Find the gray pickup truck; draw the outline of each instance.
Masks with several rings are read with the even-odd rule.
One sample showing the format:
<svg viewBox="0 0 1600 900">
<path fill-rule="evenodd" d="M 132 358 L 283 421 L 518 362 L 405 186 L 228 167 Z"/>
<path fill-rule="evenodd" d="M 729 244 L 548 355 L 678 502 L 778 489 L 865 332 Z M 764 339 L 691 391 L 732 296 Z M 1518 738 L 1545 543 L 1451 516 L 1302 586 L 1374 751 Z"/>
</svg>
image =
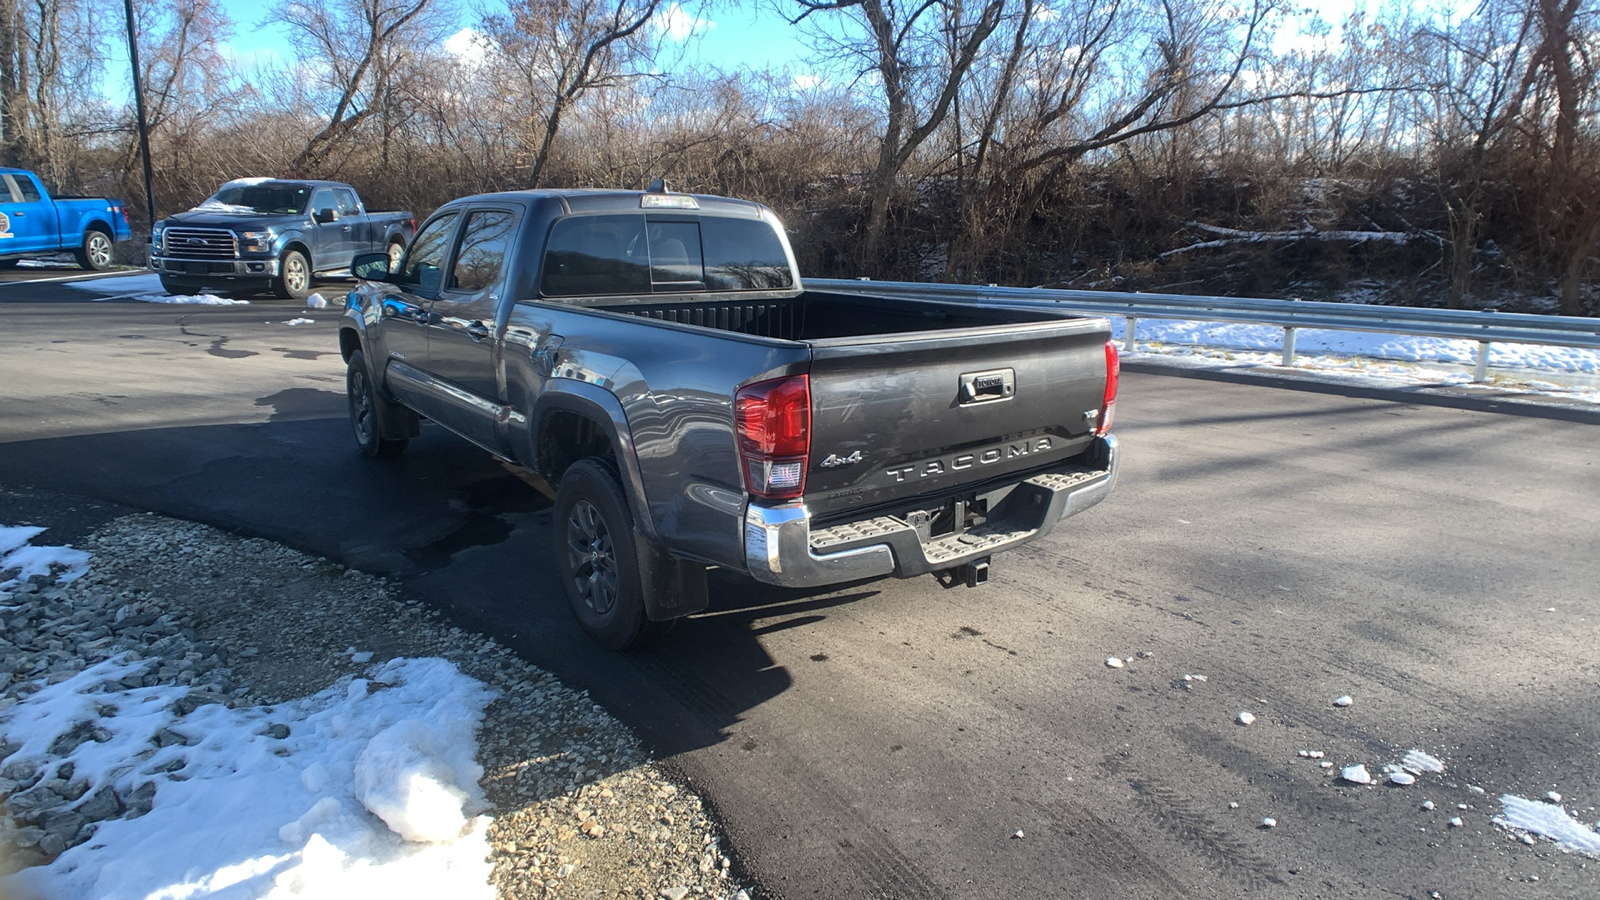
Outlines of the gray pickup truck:
<svg viewBox="0 0 1600 900">
<path fill-rule="evenodd" d="M 707 607 L 706 568 L 722 567 L 774 585 L 808 588 L 886 576 L 938 574 L 948 582 L 983 583 L 991 555 L 1046 535 L 1059 520 L 1104 500 L 1117 478 L 1117 442 L 1110 434 L 1119 365 L 1106 320 L 1062 313 L 806 291 L 782 227 L 770 209 L 753 202 L 668 192 L 658 184 L 646 191 L 536 191 L 473 196 L 444 205 L 423 225 L 395 271 L 384 254 L 358 255 L 340 333 L 353 429 L 361 450 L 373 458 L 399 454 L 425 418 L 545 479 L 554 489 L 553 537 L 556 567 L 578 621 L 599 643 L 618 649 L 634 646 L 671 621 Z"/>
<path fill-rule="evenodd" d="M 235 293 L 270 290 L 283 299 L 306 299 L 319 275 L 338 275 L 348 269 L 355 254 L 383 250 L 397 262 L 416 226 L 412 212 L 370 212 L 351 186 L 340 182 L 244 178 L 227 182 L 214 195 L 192 209 L 156 223 L 151 236 L 150 261 L 165 291 L 178 294 L 202 290 Z"/>
</svg>

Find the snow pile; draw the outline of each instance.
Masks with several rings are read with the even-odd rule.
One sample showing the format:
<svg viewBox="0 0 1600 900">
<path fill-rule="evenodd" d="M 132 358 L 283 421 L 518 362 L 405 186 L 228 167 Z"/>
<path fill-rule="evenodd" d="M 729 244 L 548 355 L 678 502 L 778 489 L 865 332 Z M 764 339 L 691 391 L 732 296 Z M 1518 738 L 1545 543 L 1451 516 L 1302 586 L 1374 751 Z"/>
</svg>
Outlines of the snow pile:
<svg viewBox="0 0 1600 900">
<path fill-rule="evenodd" d="M 1496 824 L 1540 835 L 1554 841 L 1564 850 L 1600 857 L 1600 834 L 1572 817 L 1559 805 L 1526 799 L 1509 794 L 1500 797 L 1505 809 L 1505 815 L 1494 820 Z"/>
<path fill-rule="evenodd" d="M 319 292 L 314 292 L 307 297 L 307 307 L 314 309 L 321 309 L 328 307 L 328 300 Z"/>
<path fill-rule="evenodd" d="M 222 297 L 210 294 L 184 295 L 171 295 L 163 287 L 157 274 L 144 274 L 80 281 L 63 282 L 64 286 L 72 289 L 107 295 L 94 298 L 98 301 L 128 299 L 151 303 L 207 305 L 221 306 L 230 305 L 249 305 L 249 301 Z"/>
<path fill-rule="evenodd" d="M 35 576 L 53 575 L 53 571 L 61 572 L 56 579 L 61 583 L 68 583 L 87 573 L 90 554 L 69 547 L 33 546 L 29 542 L 47 529 L 41 527 L 23 526 L 0 526 L 0 592 Z"/>
<path fill-rule="evenodd" d="M 237 305 L 250 305 L 248 300 L 228 298 L 203 293 L 195 295 L 141 295 L 130 298 L 143 302 L 167 304 L 184 304 L 218 306 Z"/>
<path fill-rule="evenodd" d="M 283 324 L 293 327 L 303 325 L 315 324 L 315 320 L 313 319 L 301 317 L 297 317 L 290 320 L 283 321 Z"/>
<path fill-rule="evenodd" d="M 474 735 L 494 691 L 441 659 L 396 659 L 373 668 L 368 679 L 351 679 L 310 697 L 279 705 L 234 709 L 213 702 L 179 718 L 173 706 L 189 691 L 175 686 L 129 688 L 151 663 L 118 657 L 41 690 L 0 715 L 0 735 L 19 748 L 9 759 L 55 767 L 72 764 L 71 778 L 89 783 L 86 799 L 102 786 L 156 785 L 152 808 L 143 818 L 104 821 L 90 841 L 69 849 L 52 863 L 0 879 L 0 894 L 15 900 L 216 895 L 241 898 L 318 897 L 492 897 L 486 818 Z M 87 722 L 95 734 L 72 747 L 69 734 L 81 734 Z"/>
</svg>

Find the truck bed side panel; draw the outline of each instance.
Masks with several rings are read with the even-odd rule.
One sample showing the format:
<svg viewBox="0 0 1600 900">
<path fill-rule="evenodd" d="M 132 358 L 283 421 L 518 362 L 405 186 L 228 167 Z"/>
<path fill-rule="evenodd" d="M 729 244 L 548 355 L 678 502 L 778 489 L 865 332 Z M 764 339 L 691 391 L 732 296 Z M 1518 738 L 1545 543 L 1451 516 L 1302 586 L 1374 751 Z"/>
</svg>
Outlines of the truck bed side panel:
<svg viewBox="0 0 1600 900">
<path fill-rule="evenodd" d="M 733 394 L 738 384 L 804 370 L 810 353 L 806 346 L 592 312 L 558 303 L 517 303 L 510 309 L 504 353 L 507 403 L 528 416 L 525 432 L 509 436 L 519 458 L 533 466 L 539 429 L 550 423 L 534 399 L 545 380 L 580 379 L 615 394 L 625 411 L 651 521 L 672 538 L 672 550 L 679 555 L 742 570 L 742 523 L 744 492 L 733 431 Z M 553 335 L 563 336 L 551 351 Z"/>
</svg>

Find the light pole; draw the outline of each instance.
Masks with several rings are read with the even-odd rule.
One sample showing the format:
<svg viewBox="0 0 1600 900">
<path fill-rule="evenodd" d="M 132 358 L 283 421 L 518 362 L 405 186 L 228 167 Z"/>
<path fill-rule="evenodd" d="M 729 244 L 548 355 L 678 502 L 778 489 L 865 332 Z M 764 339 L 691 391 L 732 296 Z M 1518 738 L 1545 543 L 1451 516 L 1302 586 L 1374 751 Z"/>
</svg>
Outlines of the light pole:
<svg viewBox="0 0 1600 900">
<path fill-rule="evenodd" d="M 138 54 L 133 4 L 132 0 L 124 0 L 134 96 L 136 111 L 136 121 L 143 164 L 143 173 L 149 223 L 152 233 L 156 218 L 152 184 L 153 180 L 147 120 L 143 94 L 141 69 Z"/>
</svg>

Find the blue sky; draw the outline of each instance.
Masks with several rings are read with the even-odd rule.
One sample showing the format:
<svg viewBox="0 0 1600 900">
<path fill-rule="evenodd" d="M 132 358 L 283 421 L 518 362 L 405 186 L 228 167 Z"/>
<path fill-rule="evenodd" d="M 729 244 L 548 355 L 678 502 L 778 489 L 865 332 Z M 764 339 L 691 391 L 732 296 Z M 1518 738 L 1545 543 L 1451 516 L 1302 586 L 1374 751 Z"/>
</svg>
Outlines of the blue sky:
<svg viewBox="0 0 1600 900">
<path fill-rule="evenodd" d="M 669 40 L 681 43 L 686 52 L 682 66 L 711 65 L 727 70 L 744 67 L 756 70 L 788 70 L 804 75 L 807 49 L 798 39 L 797 30 L 769 8 L 753 4 L 719 10 L 713 14 L 672 3 L 666 5 L 661 27 L 669 29 Z M 282 25 L 261 26 L 266 14 L 262 0 L 222 0 L 222 6 L 235 23 L 233 38 L 226 43 L 226 55 L 248 66 L 253 63 L 293 58 Z M 462 29 L 470 26 L 477 15 L 463 4 L 458 17 Z"/>
</svg>

